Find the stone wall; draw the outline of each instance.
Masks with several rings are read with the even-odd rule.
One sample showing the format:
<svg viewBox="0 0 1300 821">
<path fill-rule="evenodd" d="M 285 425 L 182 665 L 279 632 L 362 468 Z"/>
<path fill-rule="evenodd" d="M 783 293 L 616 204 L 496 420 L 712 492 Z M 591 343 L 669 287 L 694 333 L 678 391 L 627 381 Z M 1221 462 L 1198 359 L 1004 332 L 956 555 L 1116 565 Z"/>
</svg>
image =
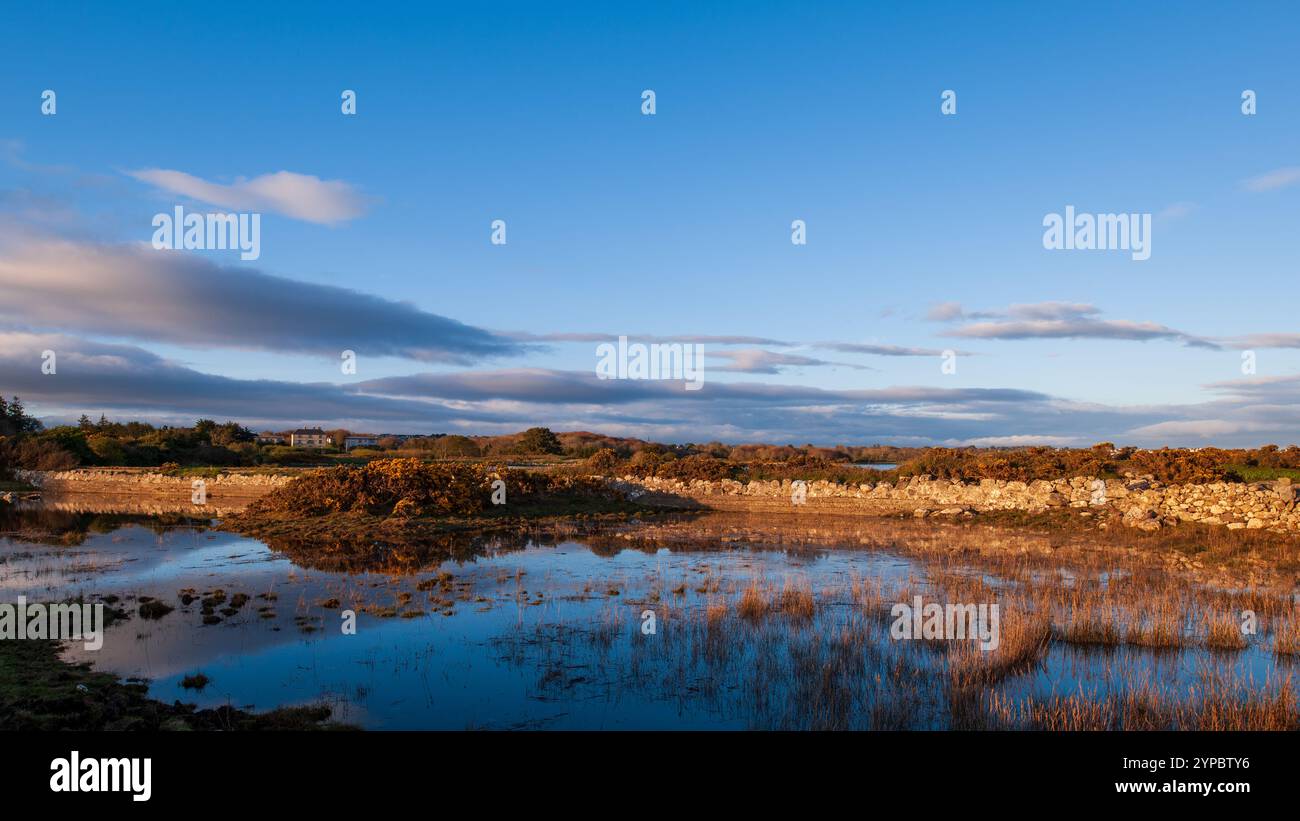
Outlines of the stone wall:
<svg viewBox="0 0 1300 821">
<path fill-rule="evenodd" d="M 965 482 L 916 477 L 894 485 L 886 482 L 849 485 L 816 480 L 805 483 L 806 503 L 793 505 L 796 488 L 792 481 L 676 480 L 625 476 L 610 483 L 638 498 L 647 495 L 664 504 L 698 503 L 715 509 L 760 512 L 800 510 L 854 514 L 910 513 L 915 516 L 969 516 L 981 511 L 1002 510 L 1042 511 L 1053 508 L 1079 508 L 1081 513 L 1112 515 L 1129 526 L 1152 530 L 1182 521 L 1300 533 L 1300 513 L 1295 486 L 1287 478 L 1267 483 L 1162 484 L 1149 477 L 1102 480 L 1090 477 L 1024 482 L 987 479 Z M 91 494 L 150 499 L 190 499 L 193 478 L 170 476 L 146 469 L 103 468 L 54 472 L 18 471 L 18 477 L 50 494 Z M 207 498 L 216 501 L 250 501 L 292 480 L 294 475 L 229 472 L 205 479 Z"/>
<path fill-rule="evenodd" d="M 805 482 L 806 503 L 794 505 L 796 489 L 792 481 L 676 480 L 627 476 L 612 482 L 635 495 L 650 493 L 658 497 L 686 497 L 712 508 L 759 511 L 803 508 L 814 511 L 870 513 L 910 512 L 919 517 L 934 515 L 969 516 L 978 511 L 999 510 L 1041 511 L 1053 508 L 1080 508 L 1082 512 L 1117 515 L 1125 525 L 1151 530 L 1182 521 L 1195 521 L 1232 528 L 1260 528 L 1291 532 L 1300 531 L 1300 512 L 1297 508 L 1296 489 L 1288 478 L 1266 483 L 1218 483 L 1183 485 L 1166 485 L 1147 477 L 1104 480 L 1089 476 L 1027 482 L 985 479 L 971 482 L 936 480 L 924 475 L 894 485 L 889 483 L 847 485 L 823 481 Z"/>
<path fill-rule="evenodd" d="M 203 478 L 207 498 L 252 500 L 292 480 L 293 475 L 228 472 L 212 477 L 185 477 L 168 475 L 147 469 L 109 468 L 90 468 L 65 471 L 16 471 L 16 478 L 41 488 L 42 492 L 52 494 L 86 494 L 159 498 L 190 498 L 194 490 L 193 483 L 196 478 Z"/>
</svg>

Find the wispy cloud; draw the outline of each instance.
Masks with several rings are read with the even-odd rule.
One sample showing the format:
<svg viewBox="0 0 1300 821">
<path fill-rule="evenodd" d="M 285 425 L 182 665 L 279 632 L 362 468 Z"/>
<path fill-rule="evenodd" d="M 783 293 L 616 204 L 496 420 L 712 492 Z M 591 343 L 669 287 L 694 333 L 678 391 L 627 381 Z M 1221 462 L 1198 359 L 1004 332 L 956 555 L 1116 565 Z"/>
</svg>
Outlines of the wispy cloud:
<svg viewBox="0 0 1300 821">
<path fill-rule="evenodd" d="M 681 343 L 731 345 L 759 345 L 779 347 L 793 347 L 795 343 L 765 337 L 736 335 L 684 334 L 668 335 L 589 332 L 569 332 L 533 333 L 518 331 L 500 332 L 505 337 L 528 342 L 595 343 L 614 342 L 621 336 L 626 336 L 630 342 L 646 344 L 670 344 Z"/>
<path fill-rule="evenodd" d="M 846 353 L 853 353 L 894 357 L 927 357 L 944 355 L 947 351 L 940 349 L 920 347 L 911 347 L 883 344 L 850 343 L 836 342 L 814 342 L 814 347 Z"/>
<path fill-rule="evenodd" d="M 152 185 L 161 190 L 232 210 L 270 212 L 313 223 L 334 224 L 354 219 L 364 213 L 369 201 L 348 183 L 340 180 L 323 180 L 314 176 L 282 171 L 263 175 L 248 179 L 240 177 L 230 184 L 214 183 L 180 171 L 161 169 L 143 169 L 127 172 L 129 176 Z"/>
<path fill-rule="evenodd" d="M 1174 202 L 1156 214 L 1157 219 L 1173 221 L 1186 217 L 1195 211 L 1197 207 L 1196 203 L 1186 201 Z"/>
<path fill-rule="evenodd" d="M 1218 338 L 1215 340 L 1225 347 L 1242 350 L 1260 348 L 1300 348 L 1300 333 L 1258 333 L 1240 336 Z"/>
<path fill-rule="evenodd" d="M 866 366 L 832 361 L 799 355 L 776 352 L 759 349 L 740 349 L 706 352 L 707 357 L 721 358 L 729 360 L 729 364 L 713 369 L 721 371 L 766 374 L 777 374 L 788 368 L 801 367 L 846 367 L 858 370 L 872 370 Z"/>
<path fill-rule="evenodd" d="M 803 403 L 940 404 L 1048 401 L 1049 396 L 1036 391 L 992 388 L 945 388 L 926 386 L 899 386 L 875 389 L 835 390 L 795 385 L 708 382 L 701 391 L 683 391 L 680 383 L 669 380 L 600 380 L 594 372 L 531 368 L 507 370 L 419 374 L 364 381 L 358 385 L 367 392 L 408 397 L 435 397 L 464 400 L 494 399 L 556 403 L 623 403 L 651 399 L 681 399 L 694 404 L 743 400 L 770 403 Z"/>
<path fill-rule="evenodd" d="M 1291 166 L 1277 169 L 1244 180 L 1242 184 L 1245 189 L 1255 192 L 1261 192 L 1279 189 L 1300 183 L 1300 166 Z"/>
<path fill-rule="evenodd" d="M 1000 310 L 969 311 L 957 302 L 944 302 L 933 305 L 929 310 L 926 318 L 932 321 L 949 322 L 988 319 L 1057 320 L 1075 319 L 1100 314 L 1100 309 L 1090 304 L 1053 301 L 1046 301 L 1035 303 L 1017 303 Z"/>
<path fill-rule="evenodd" d="M 1070 320 L 1041 320 L 975 323 L 955 329 L 948 335 L 965 338 L 1015 340 L 1052 338 L 1059 339 L 1094 339 L 1144 341 L 1161 339 L 1177 341 L 1189 346 L 1213 349 L 1220 347 L 1214 343 L 1157 323 L 1122 320 L 1104 320 L 1082 318 Z"/>
<path fill-rule="evenodd" d="M 941 322 L 955 321 L 965 317 L 964 309 L 960 303 L 953 301 L 946 301 L 931 306 L 926 315 L 927 320 Z"/>
<path fill-rule="evenodd" d="M 956 303 L 942 303 L 931 310 L 931 317 L 947 321 L 990 320 L 968 323 L 950 331 L 945 335 L 965 338 L 1010 340 L 1041 339 L 1089 339 L 1143 341 L 1163 339 L 1180 342 L 1187 346 L 1214 349 L 1222 347 L 1212 340 L 1152 322 L 1100 319 L 1101 310 L 1092 304 L 1050 301 L 1046 302 L 1014 304 L 1002 310 L 969 312 Z"/>
</svg>

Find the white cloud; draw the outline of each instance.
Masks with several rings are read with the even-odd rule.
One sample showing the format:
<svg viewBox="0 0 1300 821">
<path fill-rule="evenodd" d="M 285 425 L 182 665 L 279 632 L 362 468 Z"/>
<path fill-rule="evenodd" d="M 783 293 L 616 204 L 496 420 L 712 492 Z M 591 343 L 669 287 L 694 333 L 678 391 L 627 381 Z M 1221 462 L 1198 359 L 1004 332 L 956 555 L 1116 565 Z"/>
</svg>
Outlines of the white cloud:
<svg viewBox="0 0 1300 821">
<path fill-rule="evenodd" d="M 339 180 L 322 180 L 314 176 L 282 171 L 247 179 L 240 176 L 230 185 L 211 182 L 180 171 L 160 169 L 144 169 L 126 173 L 135 179 L 149 183 L 164 191 L 237 211 L 271 212 L 314 223 L 335 224 L 356 218 L 364 212 L 368 204 L 367 199 L 346 182 Z"/>
</svg>

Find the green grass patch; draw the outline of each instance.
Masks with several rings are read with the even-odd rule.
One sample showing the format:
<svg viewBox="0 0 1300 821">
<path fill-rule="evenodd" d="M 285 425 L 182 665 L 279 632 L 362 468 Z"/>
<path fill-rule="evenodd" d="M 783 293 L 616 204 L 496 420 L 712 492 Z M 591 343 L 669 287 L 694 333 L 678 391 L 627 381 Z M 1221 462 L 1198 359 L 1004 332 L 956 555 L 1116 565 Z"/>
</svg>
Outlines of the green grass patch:
<svg viewBox="0 0 1300 821">
<path fill-rule="evenodd" d="M 1255 466 L 1235 465 L 1230 465 L 1229 469 L 1236 472 L 1245 481 L 1250 482 L 1267 481 L 1282 478 L 1289 478 L 1296 482 L 1300 482 L 1300 469 L 1288 468 L 1275 468 Z"/>
</svg>

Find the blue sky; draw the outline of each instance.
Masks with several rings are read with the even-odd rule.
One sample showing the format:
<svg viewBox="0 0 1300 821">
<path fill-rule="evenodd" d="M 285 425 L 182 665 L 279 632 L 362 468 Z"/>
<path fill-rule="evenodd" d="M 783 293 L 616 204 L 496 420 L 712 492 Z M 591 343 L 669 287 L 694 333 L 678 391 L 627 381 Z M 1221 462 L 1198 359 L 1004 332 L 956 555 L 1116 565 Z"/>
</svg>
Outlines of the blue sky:
<svg viewBox="0 0 1300 821">
<path fill-rule="evenodd" d="M 384 430 L 498 432 L 538 423 L 682 440 L 997 442 L 1247 444 L 1295 442 L 1300 332 L 1295 322 L 1300 93 L 1295 56 L 1300 12 L 1285 4 L 1092 4 L 1074 9 L 1028 4 L 572 4 L 559 13 L 541 4 L 419 4 L 383 15 L 354 6 L 227 4 L 209 14 L 173 4 L 139 5 L 130 15 L 94 5 L 0 11 L 8 38 L 0 62 L 0 292 L 1 390 L 21 393 L 51 422 L 87 411 L 179 421 L 203 412 L 275 428 L 308 421 Z M 595 342 L 556 342 L 492 356 L 391 355 L 373 345 L 440 330 L 389 322 L 381 309 L 357 325 L 324 311 L 308 346 L 287 343 L 273 328 L 293 300 L 265 305 L 266 289 L 239 271 L 364 293 L 492 333 L 747 337 L 793 344 L 706 343 L 706 352 L 759 351 L 834 364 L 779 365 L 763 354 L 746 353 L 746 371 L 713 356 L 701 398 L 608 381 L 574 394 L 575 379 L 593 379 Z M 322 222 L 259 205 L 262 257 L 246 262 L 227 252 L 152 251 L 178 269 L 140 280 L 132 249 L 150 240 L 154 213 L 242 209 L 193 195 L 197 184 L 227 185 L 281 172 L 341 185 L 357 216 Z M 1152 214 L 1152 258 L 1136 262 L 1123 252 L 1044 250 L 1042 218 L 1071 204 L 1082 212 Z M 142 290 L 137 304 L 81 304 L 77 278 Z M 250 324 L 241 338 L 194 333 L 188 310 Z M 916 356 L 854 354 L 815 343 L 894 345 Z M 235 283 L 224 293 L 159 286 L 197 276 Z M 60 374 L 42 374 L 32 351 L 59 350 L 67 348 Z M 191 184 L 170 189 L 140 178 L 147 169 L 180 172 Z M 357 374 L 341 374 L 334 350 L 357 350 Z M 790 244 L 791 220 L 807 221 L 808 245 Z M 946 375 L 935 350 L 968 351 Z M 341 90 L 357 91 L 357 116 L 340 114 Z M 489 243 L 491 220 L 507 221 L 508 244 Z M 42 90 L 57 91 L 57 114 L 41 115 Z M 957 92 L 957 115 L 940 113 L 942 90 Z M 1257 92 L 1258 114 L 1241 114 L 1242 90 Z M 656 91 L 657 113 L 641 115 L 641 90 Z M 1257 373 L 1242 374 L 1241 350 L 1255 351 Z M 48 284 L 50 270 L 69 273 L 57 290 Z M 320 201 L 310 184 L 292 195 Z M 944 303 L 949 321 L 926 319 Z"/>
</svg>

